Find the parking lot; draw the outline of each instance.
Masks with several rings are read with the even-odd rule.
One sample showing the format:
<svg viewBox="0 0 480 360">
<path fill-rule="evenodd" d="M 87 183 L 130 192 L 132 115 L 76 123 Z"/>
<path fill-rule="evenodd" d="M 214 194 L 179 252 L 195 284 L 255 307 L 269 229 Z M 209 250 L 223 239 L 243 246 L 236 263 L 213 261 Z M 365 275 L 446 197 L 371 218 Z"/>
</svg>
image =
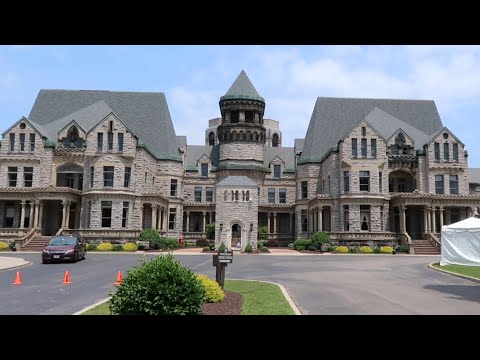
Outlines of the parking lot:
<svg viewBox="0 0 480 360">
<path fill-rule="evenodd" d="M 427 269 L 427 263 L 438 261 L 440 257 L 389 255 L 330 255 L 308 256 L 237 255 L 227 268 L 226 278 L 267 280 L 283 284 L 303 314 L 480 314 L 480 284 Z M 140 254 L 107 254 L 89 253 L 86 260 L 77 263 L 41 264 L 40 253 L 6 253 L 1 256 L 21 257 L 33 263 L 21 269 L 0 271 L 0 314 L 72 314 L 108 296 L 115 288 L 114 284 L 118 270 L 125 274 L 130 267 L 137 265 L 144 256 Z M 175 255 L 195 272 L 215 276 L 211 255 Z M 12 285 L 16 271 L 21 271 L 23 285 Z M 65 270 L 70 272 L 71 285 L 63 284 Z M 145 255 L 146 261 L 156 255 Z"/>
</svg>

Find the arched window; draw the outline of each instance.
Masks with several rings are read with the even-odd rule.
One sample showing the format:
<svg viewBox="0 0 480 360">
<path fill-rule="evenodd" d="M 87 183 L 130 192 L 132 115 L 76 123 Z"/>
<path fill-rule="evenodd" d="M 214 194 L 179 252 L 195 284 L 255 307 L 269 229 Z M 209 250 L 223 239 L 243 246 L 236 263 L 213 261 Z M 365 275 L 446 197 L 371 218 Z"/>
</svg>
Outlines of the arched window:
<svg viewBox="0 0 480 360">
<path fill-rule="evenodd" d="M 274 134 L 272 137 L 272 147 L 278 147 L 279 143 L 279 138 L 278 134 Z"/>
<path fill-rule="evenodd" d="M 400 146 L 404 146 L 404 145 L 406 141 L 404 135 L 401 133 L 400 133 L 396 136 L 395 141 L 396 145 Z"/>
<path fill-rule="evenodd" d="M 210 132 L 209 137 L 209 146 L 214 146 L 215 144 L 215 136 L 214 132 Z"/>
<path fill-rule="evenodd" d="M 250 201 L 249 191 L 247 189 L 246 194 L 246 200 L 247 202 Z"/>
<path fill-rule="evenodd" d="M 73 126 L 68 130 L 67 137 L 63 143 L 65 148 L 79 148 L 83 147 L 83 141 L 80 137 L 79 139 L 79 134 L 78 130 L 76 126 Z"/>
</svg>

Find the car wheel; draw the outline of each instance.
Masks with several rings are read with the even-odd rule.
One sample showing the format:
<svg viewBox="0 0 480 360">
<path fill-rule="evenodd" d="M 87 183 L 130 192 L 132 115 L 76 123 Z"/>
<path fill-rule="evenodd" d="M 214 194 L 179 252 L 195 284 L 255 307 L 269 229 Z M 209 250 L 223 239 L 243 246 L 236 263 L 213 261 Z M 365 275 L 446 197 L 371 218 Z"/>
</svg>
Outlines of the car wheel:
<svg viewBox="0 0 480 360">
<path fill-rule="evenodd" d="M 73 260 L 72 260 L 75 264 L 78 260 L 78 253 L 77 251 L 74 255 Z"/>
<path fill-rule="evenodd" d="M 42 263 L 45 264 L 49 263 L 46 261 L 47 260 L 42 259 Z"/>
<path fill-rule="evenodd" d="M 85 260 L 86 256 L 85 258 L 86 252 L 85 250 L 83 254 L 83 255 L 81 259 L 81 260 Z"/>
</svg>

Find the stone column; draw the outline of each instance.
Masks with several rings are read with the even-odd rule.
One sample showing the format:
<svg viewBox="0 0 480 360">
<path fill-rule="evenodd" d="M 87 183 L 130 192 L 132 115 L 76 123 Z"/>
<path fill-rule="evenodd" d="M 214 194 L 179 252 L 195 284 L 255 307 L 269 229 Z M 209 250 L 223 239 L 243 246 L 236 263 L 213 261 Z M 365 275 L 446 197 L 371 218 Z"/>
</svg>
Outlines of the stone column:
<svg viewBox="0 0 480 360">
<path fill-rule="evenodd" d="M 36 228 L 38 228 L 39 216 L 39 210 L 40 206 L 39 201 L 36 201 L 35 204 L 35 211 L 33 227 Z"/>
<path fill-rule="evenodd" d="M 43 225 L 43 217 L 44 207 L 45 203 L 43 202 L 41 202 L 40 205 L 39 219 L 39 223 L 38 224 L 40 229 L 42 229 Z"/>
<path fill-rule="evenodd" d="M 319 231 L 323 231 L 323 223 L 322 225 L 323 219 L 323 206 L 320 206 L 319 208 L 318 221 Z"/>
<path fill-rule="evenodd" d="M 441 230 L 444 224 L 444 208 L 441 207 L 439 210 L 440 212 L 440 218 L 439 216 L 440 224 L 440 230 Z"/>
<path fill-rule="evenodd" d="M 268 225 L 268 231 L 270 234 L 271 228 L 271 218 L 270 220 L 271 215 L 269 211 L 267 214 L 268 214 L 267 219 L 268 223 L 267 227 Z"/>
<path fill-rule="evenodd" d="M 162 230 L 167 231 L 168 229 L 168 207 L 165 207 L 164 212 L 164 229 Z"/>
<path fill-rule="evenodd" d="M 156 229 L 156 225 L 157 215 L 158 205 L 153 205 L 152 203 L 151 210 L 151 228 Z"/>
<path fill-rule="evenodd" d="M 295 213 L 291 213 L 290 216 L 290 233 L 293 234 L 295 233 L 294 227 L 295 225 Z"/>
<path fill-rule="evenodd" d="M 333 206 L 330 206 L 330 232 L 333 232 L 334 231 L 333 214 L 334 216 L 333 210 Z"/>
<path fill-rule="evenodd" d="M 399 208 L 400 212 L 400 233 L 405 233 L 406 231 L 406 214 L 405 216 L 406 207 L 403 205 L 402 204 Z"/>
<path fill-rule="evenodd" d="M 22 229 L 24 228 L 25 212 L 25 208 L 26 204 L 23 200 L 21 203 L 21 212 L 19 228 Z"/>
<path fill-rule="evenodd" d="M 432 208 L 432 232 L 435 233 L 436 233 L 436 208 L 434 208 L 436 207 Z"/>
<path fill-rule="evenodd" d="M 185 212 L 186 214 L 186 232 L 190 232 L 189 227 L 190 219 L 189 221 L 190 212 Z"/>
<path fill-rule="evenodd" d="M 32 228 L 33 227 L 33 223 L 34 219 L 33 220 L 34 212 L 34 205 L 33 201 L 30 201 L 30 214 L 28 228 Z"/>
<path fill-rule="evenodd" d="M 424 233 L 427 233 L 428 231 L 428 208 L 423 208 L 424 222 Z"/>
<path fill-rule="evenodd" d="M 427 218 L 427 228 L 426 232 L 429 233 L 431 232 L 431 219 L 430 208 L 427 206 L 425 210 Z"/>
<path fill-rule="evenodd" d="M 274 233 L 277 233 L 277 215 L 276 211 L 273 215 L 274 219 Z"/>
<path fill-rule="evenodd" d="M 203 211 L 203 221 L 202 228 L 202 232 L 205 232 L 206 230 L 206 213 L 207 212 Z"/>
<path fill-rule="evenodd" d="M 65 228 L 69 228 L 70 209 L 70 205 L 71 205 L 69 201 L 66 205 L 66 215 L 65 224 Z"/>
</svg>

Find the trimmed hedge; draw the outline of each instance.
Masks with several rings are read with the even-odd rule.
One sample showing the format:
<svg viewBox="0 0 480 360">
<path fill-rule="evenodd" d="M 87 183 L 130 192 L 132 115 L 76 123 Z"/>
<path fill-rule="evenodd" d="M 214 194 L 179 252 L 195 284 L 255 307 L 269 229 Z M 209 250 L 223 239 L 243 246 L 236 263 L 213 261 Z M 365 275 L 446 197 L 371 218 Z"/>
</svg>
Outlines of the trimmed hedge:
<svg viewBox="0 0 480 360">
<path fill-rule="evenodd" d="M 380 248 L 380 252 L 383 253 L 388 254 L 392 254 L 393 252 L 393 248 L 390 246 L 383 246 Z"/>
<path fill-rule="evenodd" d="M 9 249 L 9 244 L 5 242 L 1 241 L 0 242 L 0 251 L 4 251 Z"/>
<path fill-rule="evenodd" d="M 245 252 L 250 253 L 253 251 L 253 248 L 251 243 L 248 243 L 245 248 Z"/>
<path fill-rule="evenodd" d="M 205 246 L 204 248 L 203 246 L 203 251 L 206 252 L 211 250 L 209 246 Z"/>
<path fill-rule="evenodd" d="M 264 246 L 263 246 L 258 249 L 262 252 L 269 252 L 269 251 L 268 247 Z"/>
<path fill-rule="evenodd" d="M 205 295 L 202 301 L 209 303 L 215 303 L 223 301 L 225 296 L 224 291 L 221 289 L 219 284 L 214 280 L 203 274 L 197 274 L 196 276 L 198 280 L 199 280 L 205 291 Z"/>
<path fill-rule="evenodd" d="M 199 247 L 205 247 L 209 246 L 209 243 L 207 239 L 197 239 L 196 242 L 196 246 Z"/>
<path fill-rule="evenodd" d="M 145 241 L 154 242 L 160 239 L 160 235 L 156 229 L 150 228 L 149 228 L 142 230 L 142 231 L 139 236 L 139 238 L 141 241 Z"/>
<path fill-rule="evenodd" d="M 359 250 L 360 250 L 361 253 L 373 253 L 373 251 L 371 247 L 369 246 L 361 246 Z"/>
<path fill-rule="evenodd" d="M 132 243 L 127 243 L 123 245 L 123 250 L 126 251 L 130 251 L 132 252 L 137 251 L 138 248 L 136 244 Z"/>
<path fill-rule="evenodd" d="M 113 246 L 111 243 L 107 242 L 103 243 L 102 243 L 97 246 L 97 250 L 100 251 L 112 251 L 114 247 Z"/>
<path fill-rule="evenodd" d="M 97 249 L 97 245 L 93 244 L 88 244 L 87 247 L 87 251 L 96 251 Z"/>
<path fill-rule="evenodd" d="M 348 253 L 349 251 L 349 249 L 345 246 L 338 246 L 335 250 L 336 252 L 341 253 Z"/>
</svg>

